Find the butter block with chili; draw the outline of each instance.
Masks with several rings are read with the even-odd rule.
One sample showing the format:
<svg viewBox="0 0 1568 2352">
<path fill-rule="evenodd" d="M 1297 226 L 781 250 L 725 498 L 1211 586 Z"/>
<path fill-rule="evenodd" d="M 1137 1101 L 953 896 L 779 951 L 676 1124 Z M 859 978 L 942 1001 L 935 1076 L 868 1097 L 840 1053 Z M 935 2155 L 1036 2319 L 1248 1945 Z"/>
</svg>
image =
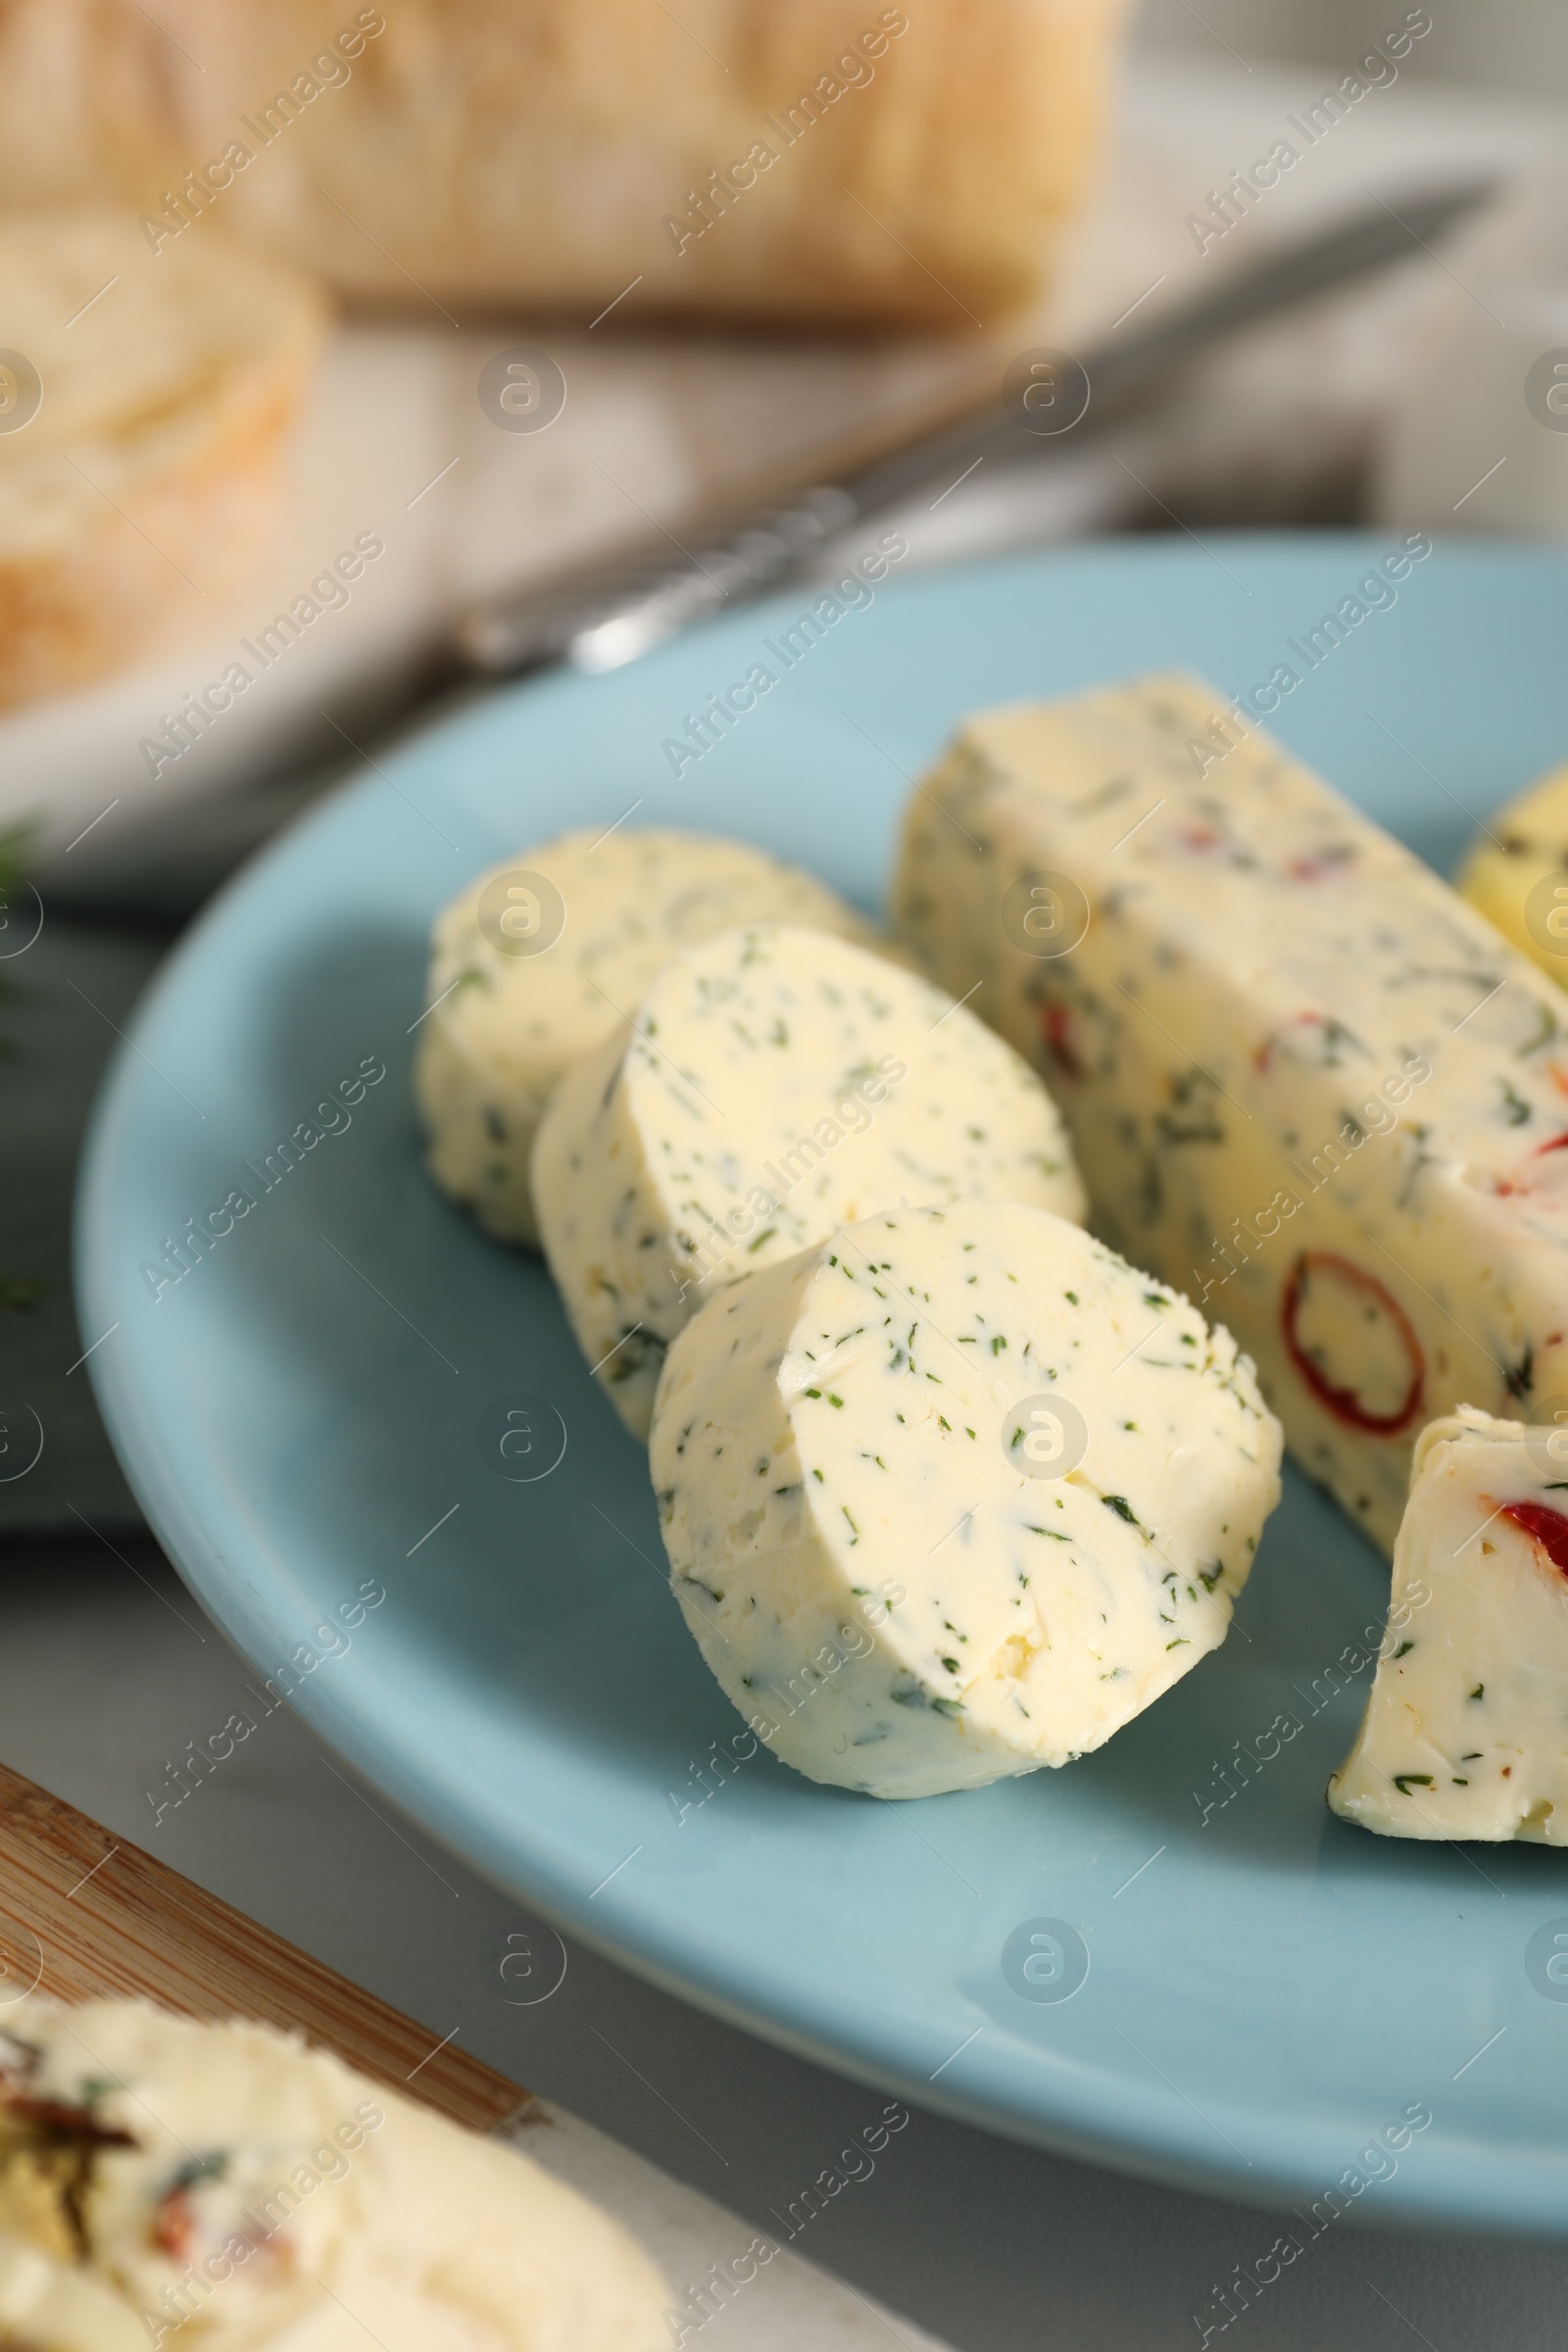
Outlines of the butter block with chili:
<svg viewBox="0 0 1568 2352">
<path fill-rule="evenodd" d="M 1394 1545 L 1419 1430 L 1461 1403 L 1526 1415 L 1568 1384 L 1568 1001 L 1433 871 L 1273 741 L 1217 689 L 1184 675 L 1157 675 L 1053 703 L 1003 708 L 970 718 L 906 806 L 894 912 L 902 932 L 942 984 L 969 1000 L 1045 1073 L 1070 1126 L 1101 1232 L 1228 1324 L 1250 1354 L 1296 1456 L 1386 1549 Z"/>
</svg>

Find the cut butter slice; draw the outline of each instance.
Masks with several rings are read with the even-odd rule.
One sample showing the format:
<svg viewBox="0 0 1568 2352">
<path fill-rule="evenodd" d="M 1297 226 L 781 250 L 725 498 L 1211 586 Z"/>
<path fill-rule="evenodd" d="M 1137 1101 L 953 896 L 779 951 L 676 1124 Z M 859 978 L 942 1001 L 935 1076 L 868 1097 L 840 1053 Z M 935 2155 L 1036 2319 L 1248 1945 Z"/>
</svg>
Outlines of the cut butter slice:
<svg viewBox="0 0 1568 2352">
<path fill-rule="evenodd" d="M 1102 1744 L 1221 1642 L 1279 1487 L 1281 1434 L 1231 1336 L 1063 1218 L 1022 1203 L 963 1202 L 876 1215 L 716 1294 L 672 1345 L 659 1393 L 650 1455 L 675 1594 L 706 1660 L 758 1738 L 809 1778 L 886 1797 L 926 1796 L 1063 1763 Z"/>
<path fill-rule="evenodd" d="M 1419 1429 L 1462 1402 L 1504 1413 L 1518 1397 L 1568 1392 L 1568 1011 L 1563 995 L 1428 868 L 1199 681 L 1161 676 L 1054 703 L 974 716 L 907 808 L 894 910 L 902 929 L 939 979 L 975 1004 L 1049 1075 L 1072 1132 L 1100 1230 L 1132 1259 L 1152 1266 L 1237 1332 L 1300 1461 L 1386 1548 L 1393 1548 Z"/>
<path fill-rule="evenodd" d="M 1383 1836 L 1432 1839 L 1527 1840 L 1568 1845 L 1568 1516 L 1563 1510 L 1568 1454 L 1564 1434 L 1462 1409 L 1425 1429 L 1415 1450 L 1409 1501 L 1395 1548 L 1390 1624 L 1356 1743 L 1327 1791 L 1334 1812 Z"/>
<path fill-rule="evenodd" d="M 674 958 L 639 1003 L 632 1027 L 612 1038 L 564 1079 L 540 1129 L 532 1173 L 544 1250 L 579 1343 L 630 1430 L 646 1437 L 664 1348 L 713 1288 L 743 1271 L 787 1256 L 875 1209 L 967 1196 L 1019 1200 L 1080 1218 L 1085 1199 L 1054 1103 L 1022 1058 L 939 989 L 845 941 L 784 925 L 731 930 Z"/>
<path fill-rule="evenodd" d="M 479 877 L 436 918 L 414 1078 L 434 1181 L 500 1239 L 538 1244 L 529 1182 L 529 1157 L 541 1115 L 563 1072 L 612 1034 L 666 959 L 683 948 L 743 921 L 780 920 L 871 941 L 873 930 L 846 901 L 810 875 L 741 842 L 675 831 L 576 831 L 529 848 Z"/>
<path fill-rule="evenodd" d="M 1568 763 L 1551 770 L 1494 812 L 1470 849 L 1456 881 L 1459 892 L 1508 939 L 1561 984 L 1568 984 Z"/>
</svg>

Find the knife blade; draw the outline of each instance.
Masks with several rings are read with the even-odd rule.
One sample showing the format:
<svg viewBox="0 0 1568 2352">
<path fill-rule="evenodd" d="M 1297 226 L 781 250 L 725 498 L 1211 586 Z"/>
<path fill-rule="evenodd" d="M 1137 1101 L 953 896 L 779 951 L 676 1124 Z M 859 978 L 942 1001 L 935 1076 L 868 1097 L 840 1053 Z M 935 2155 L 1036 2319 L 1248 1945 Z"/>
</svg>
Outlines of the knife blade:
<svg viewBox="0 0 1568 2352">
<path fill-rule="evenodd" d="M 1425 250 L 1491 194 L 1490 182 L 1469 182 L 1408 193 L 1395 203 L 1379 198 L 1350 217 L 1299 239 L 1153 320 L 1122 342 L 1098 344 L 1081 363 L 1062 353 L 1046 362 L 1049 397 L 1071 395 L 1064 378 L 1077 369 L 1081 415 L 1069 425 L 1040 433 L 1037 419 L 1024 420 L 1027 391 L 1007 405 L 999 397 L 964 422 L 920 437 L 833 483 L 809 483 L 780 504 L 720 518 L 673 557 L 665 547 L 637 549 L 622 561 L 477 604 L 459 618 L 454 641 L 460 662 L 472 672 L 500 677 L 557 663 L 591 672 L 617 668 L 693 624 L 778 587 L 811 563 L 835 538 L 928 483 L 971 470 L 986 460 L 1048 462 L 1053 451 L 1104 429 L 1170 390 L 1182 371 L 1225 339 L 1313 297 Z"/>
</svg>

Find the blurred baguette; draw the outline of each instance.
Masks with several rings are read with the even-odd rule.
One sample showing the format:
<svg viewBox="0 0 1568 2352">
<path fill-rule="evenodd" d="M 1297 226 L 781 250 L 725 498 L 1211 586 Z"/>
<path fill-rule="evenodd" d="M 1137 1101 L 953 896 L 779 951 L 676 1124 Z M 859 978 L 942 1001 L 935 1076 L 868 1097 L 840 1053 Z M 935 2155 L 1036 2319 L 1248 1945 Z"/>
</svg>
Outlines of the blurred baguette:
<svg viewBox="0 0 1568 2352">
<path fill-rule="evenodd" d="M 286 264 L 213 231 L 156 259 L 128 215 L 34 215 L 0 219 L 0 708 L 92 680 L 199 619 L 252 561 L 273 518 L 279 447 L 311 374 L 325 317 L 317 288 Z"/>
<path fill-rule="evenodd" d="M 160 0 L 156 21 L 132 0 L 0 0 L 0 207 L 115 199 L 144 212 L 164 255 L 222 224 L 268 240 L 358 300 L 418 309 L 533 307 L 593 318 L 604 307 L 827 326 L 958 328 L 990 323 L 1033 298 L 1095 165 L 1123 0 L 921 0 L 907 10 L 869 0 L 400 0 L 382 10 L 343 0 Z"/>
</svg>

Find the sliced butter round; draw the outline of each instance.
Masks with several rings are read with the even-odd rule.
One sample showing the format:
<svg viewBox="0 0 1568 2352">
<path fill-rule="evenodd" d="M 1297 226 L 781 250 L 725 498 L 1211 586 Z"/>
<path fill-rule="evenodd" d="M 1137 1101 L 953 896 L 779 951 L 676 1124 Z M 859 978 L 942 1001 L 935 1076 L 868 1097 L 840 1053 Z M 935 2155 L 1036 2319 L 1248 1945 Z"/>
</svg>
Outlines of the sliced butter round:
<svg viewBox="0 0 1568 2352">
<path fill-rule="evenodd" d="M 718 1293 L 672 1345 L 660 1388 L 650 1460 L 677 1599 L 706 1660 L 758 1738 L 809 1778 L 888 1797 L 918 1797 L 1063 1763 L 1102 1744 L 1222 1642 L 1265 1519 L 1279 1498 L 1280 1430 L 1229 1334 L 1063 1218 L 1019 1203 L 967 1202 L 877 1215 Z"/>
<path fill-rule="evenodd" d="M 847 942 L 786 925 L 731 929 L 671 961 L 637 1005 L 634 1022 L 576 1067 L 562 1085 L 540 1130 L 532 1173 L 544 1249 L 580 1345 L 634 1434 L 646 1435 L 663 1349 L 714 1288 L 743 1271 L 782 1258 L 879 1208 L 962 1198 L 1013 1199 L 1081 1218 L 1086 1200 L 1054 1103 L 1019 1054 L 935 986 Z"/>
<path fill-rule="evenodd" d="M 1568 767 L 1567 763 L 1548 772 L 1494 813 L 1472 845 L 1455 882 L 1459 891 L 1498 931 L 1560 983 L 1568 986 L 1568 888 L 1553 890 L 1553 877 L 1568 881 Z"/>
<path fill-rule="evenodd" d="M 675 831 L 575 831 L 529 848 L 482 875 L 442 910 L 434 926 L 424 1016 L 414 1070 L 415 1093 L 426 1128 L 428 1165 L 437 1183 L 502 1240 L 538 1244 L 528 1165 L 538 1122 L 562 1073 L 615 1031 L 668 956 L 739 922 L 777 919 L 870 941 L 873 929 L 846 901 L 810 875 L 741 842 Z"/>
</svg>

